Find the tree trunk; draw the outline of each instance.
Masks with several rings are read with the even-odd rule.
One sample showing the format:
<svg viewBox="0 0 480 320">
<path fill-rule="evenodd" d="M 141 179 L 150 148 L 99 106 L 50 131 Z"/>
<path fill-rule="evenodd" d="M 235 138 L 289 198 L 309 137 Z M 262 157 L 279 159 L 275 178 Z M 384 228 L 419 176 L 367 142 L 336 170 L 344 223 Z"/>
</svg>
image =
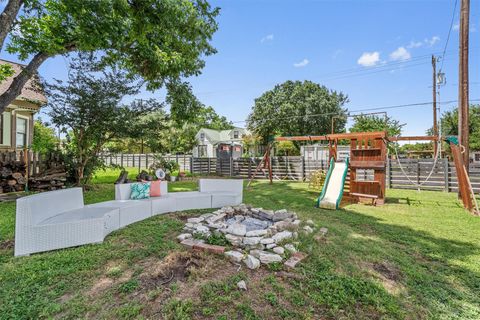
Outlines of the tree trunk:
<svg viewBox="0 0 480 320">
<path fill-rule="evenodd" d="M 9 0 L 6 5 L 5 9 L 3 11 L 0 15 L 0 50 L 2 49 L 5 40 L 8 34 L 11 30 L 14 22 L 22 5 L 23 5 L 23 0 Z"/>
<path fill-rule="evenodd" d="M 49 56 L 48 54 L 41 52 L 36 54 L 26 67 L 15 77 L 9 87 L 4 93 L 0 95 L 0 114 L 4 112 L 7 106 L 16 98 L 20 95 L 23 88 L 26 83 L 32 76 L 36 72 L 38 68 Z"/>
</svg>

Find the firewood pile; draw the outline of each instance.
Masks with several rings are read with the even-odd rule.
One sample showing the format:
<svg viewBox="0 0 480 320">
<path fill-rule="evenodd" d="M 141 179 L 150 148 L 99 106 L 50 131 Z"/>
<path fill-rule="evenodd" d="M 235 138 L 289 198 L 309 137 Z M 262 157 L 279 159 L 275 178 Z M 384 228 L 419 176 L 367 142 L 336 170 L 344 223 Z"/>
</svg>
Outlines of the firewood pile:
<svg viewBox="0 0 480 320">
<path fill-rule="evenodd" d="M 9 192 L 24 191 L 27 180 L 25 176 L 26 170 L 25 164 L 20 161 L 12 160 L 7 161 L 0 161 L 0 193 L 7 193 Z"/>
<path fill-rule="evenodd" d="M 38 154 L 28 154 L 28 158 L 29 168 L 27 166 L 23 152 L 18 154 L 14 152 L 5 152 L 0 154 L 0 194 L 14 192 L 25 191 L 28 178 L 28 191 L 50 191 L 65 188 L 65 184 L 67 180 L 67 173 L 64 165 L 56 155 L 50 155 L 47 157 L 39 157 Z M 26 174 L 28 169 L 30 174 Z"/>
<path fill-rule="evenodd" d="M 59 166 L 53 168 L 47 169 L 40 174 L 34 176 L 29 179 L 29 191 L 50 191 L 60 189 L 64 189 L 67 178 L 67 174 L 63 166 Z"/>
</svg>

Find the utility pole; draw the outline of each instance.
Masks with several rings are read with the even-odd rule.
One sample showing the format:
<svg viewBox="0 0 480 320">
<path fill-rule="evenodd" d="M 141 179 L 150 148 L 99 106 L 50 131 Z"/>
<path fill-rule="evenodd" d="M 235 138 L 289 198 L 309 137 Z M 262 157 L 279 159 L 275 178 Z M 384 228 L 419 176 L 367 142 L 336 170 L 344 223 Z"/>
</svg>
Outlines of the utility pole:
<svg viewBox="0 0 480 320">
<path fill-rule="evenodd" d="M 459 97 L 458 100 L 458 122 L 459 144 L 464 147 L 463 159 L 468 175 L 469 169 L 469 76 L 468 72 L 469 38 L 469 22 L 470 0 L 461 0 L 460 19 L 459 62 L 459 82 L 458 93 Z"/>
<path fill-rule="evenodd" d="M 433 97 L 432 103 L 433 105 L 433 135 L 437 137 L 438 137 L 437 118 L 437 109 L 436 96 L 437 94 L 436 89 L 437 81 L 436 76 L 437 78 L 436 71 L 436 58 L 433 54 L 432 56 L 433 82 L 432 81 Z M 437 141 L 434 141 L 434 155 L 438 154 L 437 153 L 438 145 Z"/>
</svg>

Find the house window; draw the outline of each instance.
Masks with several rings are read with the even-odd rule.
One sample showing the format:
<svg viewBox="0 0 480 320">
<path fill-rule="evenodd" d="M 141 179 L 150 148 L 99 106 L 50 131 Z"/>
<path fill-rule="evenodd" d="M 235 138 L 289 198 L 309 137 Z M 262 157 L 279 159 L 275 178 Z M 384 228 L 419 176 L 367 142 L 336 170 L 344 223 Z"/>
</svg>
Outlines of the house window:
<svg viewBox="0 0 480 320">
<path fill-rule="evenodd" d="M 229 146 L 227 145 L 223 145 L 222 148 L 223 151 L 229 151 Z"/>
<path fill-rule="evenodd" d="M 200 139 L 203 140 L 205 139 L 205 133 L 200 133 Z"/>
<path fill-rule="evenodd" d="M 476 153 L 474 155 L 475 162 L 480 162 L 480 152 Z"/>
<path fill-rule="evenodd" d="M 16 122 L 16 147 L 19 148 L 25 147 L 27 144 L 27 128 L 28 120 L 24 118 L 17 117 Z"/>
<path fill-rule="evenodd" d="M 234 131 L 233 137 L 234 139 L 238 139 L 239 137 L 239 131 Z"/>
<path fill-rule="evenodd" d="M 234 149 L 235 152 L 241 152 L 241 147 L 240 146 L 236 146 Z"/>
<path fill-rule="evenodd" d="M 205 145 L 199 145 L 198 148 L 198 157 L 206 157 L 208 156 L 207 151 L 207 146 Z"/>
</svg>

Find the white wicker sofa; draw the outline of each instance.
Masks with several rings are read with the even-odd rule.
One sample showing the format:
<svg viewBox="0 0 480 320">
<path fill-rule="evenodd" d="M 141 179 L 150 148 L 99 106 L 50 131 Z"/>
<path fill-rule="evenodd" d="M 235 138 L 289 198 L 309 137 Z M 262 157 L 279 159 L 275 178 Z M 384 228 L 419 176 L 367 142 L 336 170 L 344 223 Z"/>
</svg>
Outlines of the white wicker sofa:
<svg viewBox="0 0 480 320">
<path fill-rule="evenodd" d="M 108 207 L 84 206 L 83 199 L 83 193 L 81 188 L 67 189 L 37 194 L 17 199 L 15 237 L 15 256 L 28 255 L 32 253 L 46 251 L 92 243 L 102 242 L 106 235 L 119 228 L 119 209 Z"/>
<path fill-rule="evenodd" d="M 132 223 L 146 219 L 154 215 L 183 210 L 215 208 L 230 205 L 239 205 L 242 201 L 243 181 L 228 179 L 199 179 L 199 191 L 169 193 L 167 182 L 161 182 L 161 196 L 138 200 L 130 200 L 131 184 L 115 184 L 115 200 L 108 201 L 85 206 L 83 202 L 83 193 L 81 188 L 74 188 L 42 193 L 24 197 L 17 200 L 16 226 L 15 237 L 15 257 L 29 254 L 92 243 L 101 243 L 109 233 Z"/>
</svg>

